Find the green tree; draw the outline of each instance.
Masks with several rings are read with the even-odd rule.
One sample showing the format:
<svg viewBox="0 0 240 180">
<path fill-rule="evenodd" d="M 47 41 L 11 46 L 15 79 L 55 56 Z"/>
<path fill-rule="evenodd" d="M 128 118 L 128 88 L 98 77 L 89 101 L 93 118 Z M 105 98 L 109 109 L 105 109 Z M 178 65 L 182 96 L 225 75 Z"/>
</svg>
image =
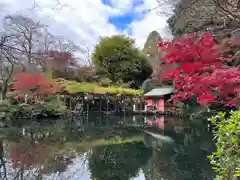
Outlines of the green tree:
<svg viewBox="0 0 240 180">
<path fill-rule="evenodd" d="M 136 48 L 134 44 L 134 40 L 126 36 L 120 35 L 114 35 L 114 36 L 102 38 L 98 45 L 96 47 L 92 55 L 93 63 L 95 67 L 97 73 L 101 75 L 110 79 L 113 83 L 117 83 L 124 82 L 122 83 L 131 82 L 133 87 L 139 87 L 144 80 L 152 73 L 152 69 L 146 59 L 140 51 Z"/>
<path fill-rule="evenodd" d="M 147 60 L 144 56 L 145 55 L 140 54 L 139 56 L 135 57 L 132 62 L 131 67 L 127 73 L 126 71 L 126 76 L 123 76 L 123 82 L 132 82 L 131 87 L 134 88 L 140 88 L 142 84 L 152 73 L 152 68 L 148 61 Z M 124 73 L 123 75 L 125 75 Z"/>
</svg>

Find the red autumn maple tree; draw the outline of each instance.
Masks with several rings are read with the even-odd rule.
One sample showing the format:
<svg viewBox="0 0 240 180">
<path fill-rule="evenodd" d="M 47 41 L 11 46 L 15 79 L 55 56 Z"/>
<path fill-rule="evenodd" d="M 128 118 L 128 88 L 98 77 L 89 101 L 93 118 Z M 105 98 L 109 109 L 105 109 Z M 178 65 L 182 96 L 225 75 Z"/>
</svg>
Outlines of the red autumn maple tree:
<svg viewBox="0 0 240 180">
<path fill-rule="evenodd" d="M 23 73 L 19 73 L 14 76 L 13 89 L 21 92 L 21 93 L 34 95 L 43 94 L 54 93 L 58 91 L 58 88 L 56 84 L 51 80 L 47 78 L 42 74 L 33 73 L 29 73 L 21 72 Z"/>
<path fill-rule="evenodd" d="M 215 37 L 206 31 L 201 37 L 197 37 L 196 34 L 193 34 L 186 36 L 179 40 L 171 42 L 160 42 L 159 47 L 161 51 L 166 52 L 165 56 L 160 59 L 167 64 L 175 64 L 179 65 L 172 71 L 165 73 L 164 79 L 172 80 L 177 92 L 172 98 L 173 100 L 178 101 L 186 100 L 191 98 L 196 97 L 199 104 L 206 104 L 211 102 L 215 102 L 226 105 L 230 105 L 239 106 L 240 96 L 240 68 L 229 66 L 224 62 L 231 61 L 231 58 L 225 58 L 220 56 L 220 51 L 214 39 Z"/>
</svg>

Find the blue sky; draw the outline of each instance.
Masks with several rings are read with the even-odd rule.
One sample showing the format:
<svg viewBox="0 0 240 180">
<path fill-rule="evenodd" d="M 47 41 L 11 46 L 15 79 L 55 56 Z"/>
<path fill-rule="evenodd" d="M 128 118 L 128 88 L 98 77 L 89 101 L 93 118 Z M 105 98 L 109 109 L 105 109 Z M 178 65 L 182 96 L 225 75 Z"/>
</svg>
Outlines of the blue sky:
<svg viewBox="0 0 240 180">
<path fill-rule="evenodd" d="M 122 31 L 128 28 L 129 25 L 136 20 L 141 19 L 135 14 L 137 13 L 131 12 L 121 15 L 117 16 L 109 17 L 108 22 L 114 25 L 118 30 L 122 30 Z"/>
<path fill-rule="evenodd" d="M 137 21 L 143 19 L 146 12 L 142 13 L 134 11 L 135 8 L 140 6 L 144 4 L 144 1 L 142 0 L 137 0 L 139 1 L 134 1 L 132 4 L 132 6 L 129 11 L 126 12 L 122 14 L 114 16 L 110 16 L 108 20 L 108 22 L 114 25 L 118 30 L 123 31 L 129 28 L 129 25 L 135 21 Z M 102 3 L 113 8 L 114 8 L 114 4 L 109 0 L 102 0 Z M 128 31 L 131 35 L 131 31 L 128 30 Z"/>
<path fill-rule="evenodd" d="M 64 7 L 60 9 L 56 9 L 56 0 L 35 0 L 38 5 L 39 9 L 34 9 L 34 11 L 30 11 L 33 5 L 33 1 L 31 0 L 20 0 L 0 0 L 0 4 L 4 6 L 4 10 L 5 14 L 18 13 L 22 14 L 41 21 L 41 23 L 48 25 L 51 32 L 56 35 L 65 37 L 67 39 L 71 40 L 78 45 L 84 44 L 91 51 L 99 40 L 101 36 L 108 36 L 116 34 L 123 34 L 128 35 L 135 39 L 136 45 L 137 47 L 142 48 L 149 33 L 154 30 L 158 30 L 163 38 L 171 38 L 170 34 L 166 30 L 167 23 L 166 25 L 167 16 L 160 16 L 154 11 L 147 11 L 157 6 L 157 0 L 86 0 L 82 1 L 72 0 L 59 0 L 60 3 L 64 5 Z"/>
</svg>

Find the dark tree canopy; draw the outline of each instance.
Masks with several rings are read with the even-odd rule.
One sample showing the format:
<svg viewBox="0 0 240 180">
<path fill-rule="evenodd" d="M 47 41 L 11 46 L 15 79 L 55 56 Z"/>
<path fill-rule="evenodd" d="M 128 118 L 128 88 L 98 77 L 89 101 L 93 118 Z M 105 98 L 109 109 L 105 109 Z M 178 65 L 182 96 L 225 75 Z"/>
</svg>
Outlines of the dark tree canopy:
<svg viewBox="0 0 240 180">
<path fill-rule="evenodd" d="M 130 84 L 134 87 L 139 87 L 144 80 L 152 73 L 152 69 L 143 54 L 136 48 L 134 44 L 134 40 L 126 36 L 120 35 L 114 35 L 114 36 L 102 38 L 98 45 L 96 47 L 92 55 L 93 63 L 95 67 L 97 73 L 101 74 L 102 77 L 106 77 L 110 79 L 114 83 L 119 83 L 124 82 L 122 83 L 133 82 Z"/>
</svg>

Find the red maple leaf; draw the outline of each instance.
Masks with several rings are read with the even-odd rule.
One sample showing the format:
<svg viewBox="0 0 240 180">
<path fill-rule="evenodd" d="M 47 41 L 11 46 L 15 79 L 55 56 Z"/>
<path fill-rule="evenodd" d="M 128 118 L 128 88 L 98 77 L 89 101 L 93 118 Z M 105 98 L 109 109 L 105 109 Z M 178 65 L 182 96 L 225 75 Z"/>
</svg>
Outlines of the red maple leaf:
<svg viewBox="0 0 240 180">
<path fill-rule="evenodd" d="M 179 101 L 194 98 L 192 97 L 197 97 L 199 103 L 209 103 L 214 101 L 226 105 L 239 105 L 240 100 L 240 96 L 239 92 L 240 88 L 240 67 L 233 67 L 226 65 L 225 61 L 231 61 L 231 58 L 227 57 L 220 56 L 220 51 L 217 45 L 214 40 L 215 37 L 210 34 L 206 32 L 201 37 L 197 37 L 196 34 L 191 34 L 179 40 L 171 42 L 161 42 L 159 46 L 161 51 L 166 52 L 166 55 L 160 59 L 166 63 L 164 64 L 172 64 L 177 63 L 177 67 L 171 71 L 167 72 L 164 77 L 166 79 L 172 80 L 176 89 L 177 89 L 177 93 L 173 96 L 173 100 Z"/>
<path fill-rule="evenodd" d="M 14 76 L 13 89 L 14 89 L 21 92 L 21 93 L 34 95 L 39 94 L 44 94 L 57 92 L 59 88 L 56 85 L 53 81 L 46 78 L 43 74 L 27 73 L 19 73 Z"/>
</svg>

